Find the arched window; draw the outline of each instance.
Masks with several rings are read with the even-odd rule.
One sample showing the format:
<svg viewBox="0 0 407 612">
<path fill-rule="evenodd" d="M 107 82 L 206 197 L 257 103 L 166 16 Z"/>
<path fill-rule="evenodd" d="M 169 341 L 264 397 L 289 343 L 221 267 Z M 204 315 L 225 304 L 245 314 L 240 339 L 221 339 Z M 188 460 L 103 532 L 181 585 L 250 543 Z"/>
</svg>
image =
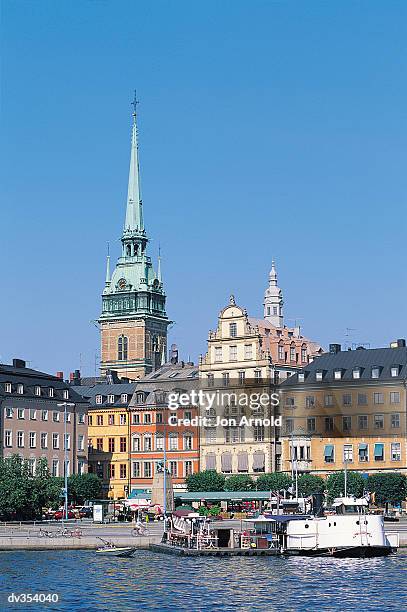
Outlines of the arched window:
<svg viewBox="0 0 407 612">
<path fill-rule="evenodd" d="M 122 335 L 123 336 L 119 336 L 118 341 L 118 360 L 120 361 L 127 360 L 128 356 L 128 338 Z"/>
</svg>

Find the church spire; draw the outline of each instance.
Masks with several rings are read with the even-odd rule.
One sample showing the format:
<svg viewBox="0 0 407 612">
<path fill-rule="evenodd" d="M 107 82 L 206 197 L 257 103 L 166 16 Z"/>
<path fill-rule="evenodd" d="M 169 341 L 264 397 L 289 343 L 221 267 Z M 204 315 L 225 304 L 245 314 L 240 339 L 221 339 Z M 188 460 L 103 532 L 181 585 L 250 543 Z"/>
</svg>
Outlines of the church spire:
<svg viewBox="0 0 407 612">
<path fill-rule="evenodd" d="M 144 232 L 144 225 L 142 209 L 142 203 L 140 193 L 140 183 L 139 166 L 138 153 L 137 130 L 137 106 L 138 102 L 136 98 L 136 91 L 132 104 L 134 108 L 133 113 L 133 121 L 132 132 L 130 165 L 128 186 L 128 190 L 126 214 L 124 229 L 124 234 L 133 232 L 140 233 Z"/>
<path fill-rule="evenodd" d="M 159 247 L 158 257 L 157 276 L 158 279 L 160 283 L 162 283 L 162 279 L 161 264 L 161 248 Z"/>
<path fill-rule="evenodd" d="M 278 328 L 282 328 L 284 324 L 283 313 L 283 298 L 281 289 L 277 286 L 277 274 L 274 260 L 273 259 L 269 277 L 269 283 L 264 296 L 264 318 Z"/>
</svg>

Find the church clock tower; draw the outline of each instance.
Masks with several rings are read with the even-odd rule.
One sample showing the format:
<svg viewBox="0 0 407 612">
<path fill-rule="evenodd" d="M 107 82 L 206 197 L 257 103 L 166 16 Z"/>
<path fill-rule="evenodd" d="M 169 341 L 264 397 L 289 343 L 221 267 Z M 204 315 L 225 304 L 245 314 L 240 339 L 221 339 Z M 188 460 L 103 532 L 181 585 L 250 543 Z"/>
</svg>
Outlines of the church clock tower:
<svg viewBox="0 0 407 612">
<path fill-rule="evenodd" d="M 117 370 L 119 377 L 126 377 L 132 380 L 140 378 L 158 368 L 166 361 L 167 343 L 167 328 L 170 322 L 166 314 L 165 307 L 166 298 L 161 277 L 161 265 L 159 257 L 157 273 L 153 270 L 151 259 L 147 254 L 148 239 L 144 226 L 142 202 L 140 195 L 140 184 L 137 135 L 136 99 L 135 98 L 133 117 L 129 179 L 125 223 L 121 239 L 122 253 L 111 276 L 110 273 L 110 259 L 108 255 L 105 287 L 102 296 L 102 312 L 98 321 L 101 329 L 101 375 L 110 369 Z"/>
</svg>

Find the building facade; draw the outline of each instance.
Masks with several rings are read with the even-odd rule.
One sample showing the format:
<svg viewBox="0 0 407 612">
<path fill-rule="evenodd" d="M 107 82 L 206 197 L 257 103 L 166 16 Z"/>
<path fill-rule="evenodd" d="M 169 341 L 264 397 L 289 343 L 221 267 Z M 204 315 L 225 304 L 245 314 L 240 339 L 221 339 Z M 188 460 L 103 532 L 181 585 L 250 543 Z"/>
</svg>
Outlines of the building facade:
<svg viewBox="0 0 407 612">
<path fill-rule="evenodd" d="M 167 469 L 171 475 L 174 489 L 184 489 L 186 476 L 199 471 L 199 425 L 195 422 L 199 414 L 198 406 L 187 403 L 171 409 L 170 399 L 199 387 L 198 368 L 192 364 L 179 363 L 166 364 L 156 372 L 149 375 L 138 383 L 130 405 L 131 423 L 131 490 L 151 489 L 155 473 L 163 471 L 164 461 L 164 447 L 166 451 L 166 461 Z"/>
<path fill-rule="evenodd" d="M 281 403 L 283 415 L 282 448 L 282 469 L 288 471 L 294 464 L 299 471 L 325 475 L 335 471 L 343 470 L 346 464 L 349 469 L 370 473 L 389 471 L 407 472 L 406 441 L 406 404 L 407 351 L 404 341 L 399 341 L 397 348 L 363 349 L 341 351 L 339 345 L 331 345 L 329 353 L 321 356 L 281 384 Z"/>
<path fill-rule="evenodd" d="M 140 184 L 135 100 L 133 118 L 130 167 L 125 222 L 121 239 L 122 253 L 112 274 L 110 274 L 110 257 L 108 255 L 105 286 L 102 297 L 102 312 L 99 319 L 101 334 L 101 373 L 105 374 L 107 370 L 116 370 L 120 376 L 135 380 L 155 370 L 166 361 L 168 320 L 165 308 L 166 299 L 161 274 L 161 264 L 159 259 L 157 272 L 154 271 L 151 260 L 147 253 L 148 237 L 144 226 L 143 209 L 140 193 Z"/>
<path fill-rule="evenodd" d="M 34 473 L 39 459 L 46 458 L 51 475 L 63 477 L 65 461 L 65 445 L 67 453 L 67 475 L 80 474 L 88 471 L 88 455 L 87 442 L 88 432 L 87 417 L 88 403 L 64 381 L 62 372 L 55 376 L 28 368 L 23 360 L 13 359 L 13 365 L 0 364 L 0 413 L 1 453 L 4 458 L 17 454 L 29 461 L 31 471 Z"/>
</svg>

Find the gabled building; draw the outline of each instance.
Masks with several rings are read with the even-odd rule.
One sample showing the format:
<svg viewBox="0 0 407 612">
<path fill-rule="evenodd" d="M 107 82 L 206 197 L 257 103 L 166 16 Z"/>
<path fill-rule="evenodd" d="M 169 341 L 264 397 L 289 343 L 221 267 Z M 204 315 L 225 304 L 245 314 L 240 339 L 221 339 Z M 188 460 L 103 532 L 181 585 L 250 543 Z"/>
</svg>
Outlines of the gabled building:
<svg viewBox="0 0 407 612">
<path fill-rule="evenodd" d="M 340 345 L 332 344 L 329 353 L 324 354 L 283 382 L 280 388 L 283 419 L 283 429 L 281 433 L 282 451 L 282 470 L 291 470 L 293 462 L 299 471 L 320 474 L 325 474 L 344 469 L 346 463 L 348 468 L 368 473 L 387 471 L 407 472 L 406 425 L 406 409 L 407 351 L 404 340 L 400 340 L 390 348 L 362 349 L 342 351 Z"/>
<path fill-rule="evenodd" d="M 165 308 L 166 298 L 161 273 L 161 264 L 159 259 L 157 272 L 155 271 L 147 251 L 148 238 L 144 223 L 143 208 L 140 191 L 140 181 L 137 136 L 136 100 L 134 100 L 130 166 L 127 202 L 124 227 L 121 239 L 122 253 L 112 274 L 110 274 L 110 255 L 107 259 L 106 279 L 102 297 L 102 312 L 99 318 L 101 334 L 101 373 L 105 374 L 107 370 L 115 370 L 119 376 L 133 380 L 141 378 L 160 367 L 166 360 L 168 319 Z"/>
</svg>

